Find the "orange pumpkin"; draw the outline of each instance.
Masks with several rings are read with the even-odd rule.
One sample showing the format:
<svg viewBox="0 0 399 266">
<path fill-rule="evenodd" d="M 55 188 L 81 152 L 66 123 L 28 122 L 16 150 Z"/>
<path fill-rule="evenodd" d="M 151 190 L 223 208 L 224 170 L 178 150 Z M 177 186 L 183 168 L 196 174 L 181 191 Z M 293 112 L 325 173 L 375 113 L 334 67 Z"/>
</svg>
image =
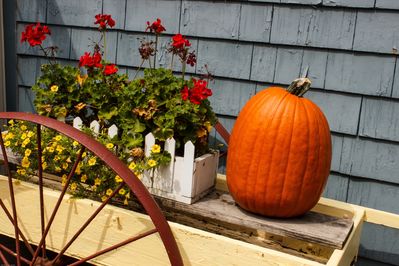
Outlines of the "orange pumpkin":
<svg viewBox="0 0 399 266">
<path fill-rule="evenodd" d="M 229 143 L 227 162 L 227 182 L 230 193 L 236 202 L 243 208 L 249 211 L 271 217 L 291 217 L 301 215 L 311 209 L 318 202 L 329 175 L 331 160 L 331 136 L 327 120 L 320 109 L 311 101 L 301 97 L 310 87 L 310 80 L 303 78 L 294 81 L 287 90 L 277 87 L 271 87 L 260 92 L 250 99 L 241 111 L 233 128 Z"/>
</svg>

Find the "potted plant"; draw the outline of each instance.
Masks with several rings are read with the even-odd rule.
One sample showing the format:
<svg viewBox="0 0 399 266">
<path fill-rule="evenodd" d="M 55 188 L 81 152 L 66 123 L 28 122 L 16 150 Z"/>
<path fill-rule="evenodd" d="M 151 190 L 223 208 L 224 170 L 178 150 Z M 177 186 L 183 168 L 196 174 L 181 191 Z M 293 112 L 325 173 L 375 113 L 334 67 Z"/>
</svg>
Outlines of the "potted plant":
<svg viewBox="0 0 399 266">
<path fill-rule="evenodd" d="M 60 65 L 55 60 L 56 47 L 43 47 L 42 43 L 51 32 L 49 27 L 39 23 L 28 25 L 22 34 L 21 41 L 40 48 L 50 63 L 41 66 L 42 73 L 32 88 L 36 95 L 34 104 L 38 114 L 64 121 L 90 134 L 117 154 L 142 181 L 153 194 L 188 203 L 192 203 L 214 185 L 218 162 L 218 152 L 208 148 L 208 134 L 216 121 L 216 117 L 207 98 L 213 94 L 208 87 L 208 80 L 185 76 L 186 65 L 196 65 L 196 53 L 190 50 L 191 42 L 180 34 L 174 35 L 167 50 L 173 60 L 179 60 L 182 65 L 182 71 L 180 76 L 175 75 L 171 69 L 156 68 L 155 60 L 159 36 L 166 30 L 159 19 L 147 24 L 146 30 L 152 36 L 152 40 L 142 38 L 139 50 L 142 61 L 138 73 L 147 61 L 149 68 L 144 69 L 144 76 L 135 75 L 132 80 L 125 74 L 120 74 L 116 65 L 106 60 L 106 39 L 107 29 L 114 26 L 115 22 L 110 15 L 98 14 L 95 21 L 99 31 L 99 40 L 93 43 L 93 51 L 84 53 L 80 58 L 79 67 Z M 99 198 L 103 198 L 122 181 L 115 176 L 92 155 L 83 153 L 84 159 L 77 169 L 69 188 L 72 193 L 78 196 L 86 196 L 92 192 Z M 9 121 L 8 132 L 4 134 L 5 145 L 21 158 L 21 163 L 17 168 L 17 175 L 22 178 L 34 173 L 38 163 L 37 158 L 35 131 L 32 126 L 23 122 Z M 43 170 L 60 175 L 62 181 L 72 166 L 72 162 L 80 151 L 79 145 L 64 136 L 45 130 L 41 141 L 47 145 L 42 157 L 42 166 Z M 130 195 L 126 188 L 118 192 L 126 204 Z"/>
</svg>

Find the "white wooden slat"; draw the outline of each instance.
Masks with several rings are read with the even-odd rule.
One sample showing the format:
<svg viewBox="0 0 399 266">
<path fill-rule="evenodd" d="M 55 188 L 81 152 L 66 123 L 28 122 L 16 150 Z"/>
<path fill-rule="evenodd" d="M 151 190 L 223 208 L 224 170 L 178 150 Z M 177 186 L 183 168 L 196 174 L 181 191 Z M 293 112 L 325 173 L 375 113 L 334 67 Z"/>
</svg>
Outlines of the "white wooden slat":
<svg viewBox="0 0 399 266">
<path fill-rule="evenodd" d="M 184 157 L 183 174 L 181 182 L 181 195 L 184 196 L 188 197 L 192 197 L 193 184 L 193 180 L 194 162 L 195 148 L 194 144 L 190 141 L 185 144 L 184 155 Z"/>
<path fill-rule="evenodd" d="M 165 192 L 172 192 L 173 188 L 173 182 L 174 168 L 175 146 L 176 142 L 173 138 L 165 140 L 164 150 L 168 151 L 171 155 L 171 163 L 165 166 L 159 167 L 158 171 L 157 172 L 156 178 L 154 181 L 154 188 L 158 189 Z"/>
<path fill-rule="evenodd" d="M 98 121 L 94 120 L 90 123 L 90 129 L 91 129 L 93 133 L 98 134 L 100 130 L 100 125 Z"/>
<path fill-rule="evenodd" d="M 155 144 L 155 138 L 152 133 L 150 133 L 145 136 L 145 146 L 144 148 L 145 156 L 150 156 L 152 146 Z"/>
<path fill-rule="evenodd" d="M 111 139 L 118 135 L 118 129 L 116 125 L 114 123 L 112 126 L 108 128 L 108 135 Z"/>
<path fill-rule="evenodd" d="M 81 118 L 80 117 L 76 117 L 73 121 L 73 127 L 78 129 L 81 130 L 83 122 Z"/>
</svg>

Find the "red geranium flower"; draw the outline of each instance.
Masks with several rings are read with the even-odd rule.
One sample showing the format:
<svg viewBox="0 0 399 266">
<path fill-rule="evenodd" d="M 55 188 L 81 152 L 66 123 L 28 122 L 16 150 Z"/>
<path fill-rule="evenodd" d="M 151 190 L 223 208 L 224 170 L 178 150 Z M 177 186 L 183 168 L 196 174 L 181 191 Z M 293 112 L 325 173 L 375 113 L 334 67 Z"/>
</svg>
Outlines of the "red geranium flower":
<svg viewBox="0 0 399 266">
<path fill-rule="evenodd" d="M 171 44 L 173 48 L 178 49 L 183 49 L 191 46 L 191 43 L 180 34 L 177 34 L 172 37 L 172 44 Z"/>
<path fill-rule="evenodd" d="M 115 26 L 115 22 L 112 18 L 111 15 L 103 14 L 98 14 L 95 16 L 96 22 L 95 20 L 95 24 L 99 24 L 99 30 L 105 30 L 107 26 L 107 25 L 112 28 L 113 27 Z"/>
<path fill-rule="evenodd" d="M 110 75 L 115 74 L 118 70 L 118 69 L 115 64 L 109 64 L 105 66 L 104 71 L 103 70 L 104 75 Z"/>
<path fill-rule="evenodd" d="M 26 26 L 24 32 L 22 32 L 21 37 L 21 43 L 27 41 L 31 47 L 32 46 L 41 45 L 42 43 L 46 38 L 46 34 L 49 35 L 51 34 L 50 30 L 47 26 L 43 25 L 43 27 L 38 21 L 37 24 L 31 24 Z"/>
<path fill-rule="evenodd" d="M 148 20 L 147 22 L 147 26 L 146 31 L 149 30 L 151 32 L 156 32 L 154 33 L 159 34 L 166 30 L 162 24 L 161 25 L 161 21 L 158 17 L 157 20 L 151 23 Z"/>
<path fill-rule="evenodd" d="M 182 99 L 185 100 L 189 99 L 191 103 L 200 105 L 202 101 L 206 99 L 210 96 L 212 95 L 212 91 L 208 88 L 206 87 L 208 83 L 204 80 L 199 80 L 193 79 L 194 86 L 189 91 L 186 85 L 181 92 Z"/>
<path fill-rule="evenodd" d="M 185 87 L 181 90 L 181 96 L 183 100 L 187 100 L 189 97 L 189 91 L 187 86 L 183 86 Z"/>
<path fill-rule="evenodd" d="M 86 52 L 85 53 L 83 56 L 81 56 L 79 64 L 80 67 L 84 66 L 89 68 L 98 67 L 96 68 L 101 68 L 103 67 L 101 63 L 102 57 L 100 53 L 98 52 L 94 52 L 93 56 L 90 55 L 90 53 Z"/>
</svg>

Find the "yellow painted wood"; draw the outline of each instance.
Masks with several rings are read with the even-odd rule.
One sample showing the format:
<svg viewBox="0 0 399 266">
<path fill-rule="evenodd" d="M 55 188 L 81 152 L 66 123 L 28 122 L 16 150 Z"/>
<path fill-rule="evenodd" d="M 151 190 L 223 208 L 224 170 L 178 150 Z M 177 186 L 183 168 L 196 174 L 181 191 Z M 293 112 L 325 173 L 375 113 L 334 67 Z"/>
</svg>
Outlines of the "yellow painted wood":
<svg viewBox="0 0 399 266">
<path fill-rule="evenodd" d="M 176 238 L 186 265 L 260 265 L 275 266 L 279 265 L 312 266 L 321 266 L 322 264 L 310 261 L 290 255 L 243 242 L 174 223 L 169 223 Z M 78 242 L 70 247 L 68 255 L 79 257 L 83 257 L 146 230 L 154 228 L 148 216 L 108 205 L 99 215 L 80 237 Z M 169 265 L 166 254 L 158 235 L 153 235 L 100 257 L 95 262 L 100 265 Z M 78 228 L 100 203 L 85 199 L 70 199 L 68 195 L 63 201 L 47 240 L 47 245 L 56 251 L 61 248 Z M 19 222 L 22 230 L 29 240 L 36 244 L 40 239 L 38 186 L 28 183 L 16 181 L 15 186 L 16 199 L 18 207 Z M 50 211 L 58 198 L 59 192 L 45 189 L 46 217 L 50 217 Z M 0 234 L 12 236 L 14 231 L 11 223 L 5 216 L 4 212 L 0 211 Z M 0 197 L 10 209 L 10 204 L 8 188 L 6 178 L 0 177 Z"/>
</svg>

